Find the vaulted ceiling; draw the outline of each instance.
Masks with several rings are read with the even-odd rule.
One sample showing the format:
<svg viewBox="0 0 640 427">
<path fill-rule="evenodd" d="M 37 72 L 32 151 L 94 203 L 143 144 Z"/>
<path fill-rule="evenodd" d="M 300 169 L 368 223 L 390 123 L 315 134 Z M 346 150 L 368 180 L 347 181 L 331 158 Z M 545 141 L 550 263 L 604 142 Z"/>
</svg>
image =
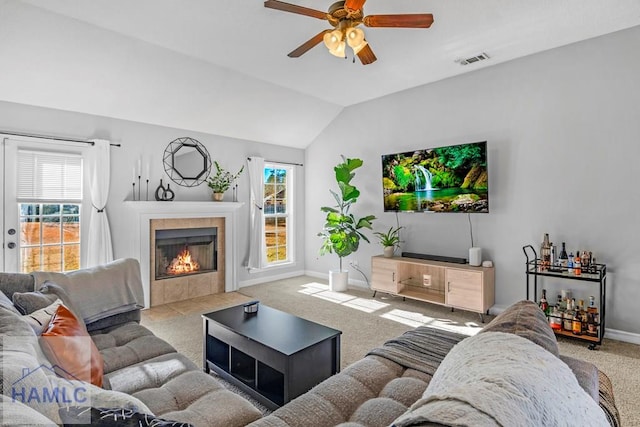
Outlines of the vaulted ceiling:
<svg viewBox="0 0 640 427">
<path fill-rule="evenodd" d="M 4 64 L 0 86 L 0 100 L 100 115 L 301 148 L 306 147 L 346 107 L 425 84 L 589 38 L 640 25 L 640 0 L 444 0 L 367 0 L 364 14 L 433 13 L 434 22 L 430 29 L 363 28 L 368 41 L 379 60 L 365 67 L 351 57 L 341 59 L 330 55 L 321 43 L 296 60 L 286 54 L 327 27 L 327 21 L 265 8 L 260 0 L 0 0 L 0 59 Z M 326 12 L 333 0 L 290 0 L 288 2 Z M 490 59 L 462 66 L 458 60 L 486 52 Z"/>
</svg>

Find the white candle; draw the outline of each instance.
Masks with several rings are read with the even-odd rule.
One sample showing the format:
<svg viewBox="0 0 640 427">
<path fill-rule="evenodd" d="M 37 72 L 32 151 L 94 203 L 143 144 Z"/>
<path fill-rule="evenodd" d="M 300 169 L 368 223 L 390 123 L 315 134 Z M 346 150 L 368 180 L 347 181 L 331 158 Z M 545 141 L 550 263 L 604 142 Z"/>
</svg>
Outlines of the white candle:
<svg viewBox="0 0 640 427">
<path fill-rule="evenodd" d="M 134 165 L 133 170 L 133 183 L 135 183 L 136 179 L 136 168 Z"/>
<path fill-rule="evenodd" d="M 149 160 L 147 160 L 145 165 L 146 179 L 149 180 L 150 176 L 150 164 Z"/>
<path fill-rule="evenodd" d="M 138 177 L 140 177 L 142 173 L 141 162 L 141 158 L 139 157 L 137 161 L 137 173 Z"/>
</svg>

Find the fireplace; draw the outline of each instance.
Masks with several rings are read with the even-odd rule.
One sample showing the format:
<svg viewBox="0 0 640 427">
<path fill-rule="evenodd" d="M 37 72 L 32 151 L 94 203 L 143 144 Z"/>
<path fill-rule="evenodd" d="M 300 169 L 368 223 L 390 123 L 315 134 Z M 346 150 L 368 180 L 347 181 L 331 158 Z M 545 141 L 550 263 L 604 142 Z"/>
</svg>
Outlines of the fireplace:
<svg viewBox="0 0 640 427">
<path fill-rule="evenodd" d="M 155 280 L 159 280 L 186 275 L 199 274 L 217 271 L 217 227 L 205 227 L 203 228 L 171 229 L 155 230 L 155 266 L 154 270 Z"/>
<path fill-rule="evenodd" d="M 154 306 L 219 293 L 225 291 L 226 235 L 225 217 L 185 217 L 183 218 L 159 218 L 150 220 L 149 235 L 149 249 L 150 253 L 148 269 L 150 282 L 150 306 Z"/>
</svg>

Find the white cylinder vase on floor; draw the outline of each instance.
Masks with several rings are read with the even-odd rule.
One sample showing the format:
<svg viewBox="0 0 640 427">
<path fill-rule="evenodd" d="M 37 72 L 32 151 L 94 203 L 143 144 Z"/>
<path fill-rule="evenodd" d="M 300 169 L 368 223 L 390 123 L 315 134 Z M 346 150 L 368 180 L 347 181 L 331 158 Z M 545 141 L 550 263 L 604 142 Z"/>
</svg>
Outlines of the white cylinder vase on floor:
<svg viewBox="0 0 640 427">
<path fill-rule="evenodd" d="M 331 270 L 329 273 L 329 290 L 337 292 L 342 292 L 347 290 L 348 280 L 348 270 Z"/>
</svg>

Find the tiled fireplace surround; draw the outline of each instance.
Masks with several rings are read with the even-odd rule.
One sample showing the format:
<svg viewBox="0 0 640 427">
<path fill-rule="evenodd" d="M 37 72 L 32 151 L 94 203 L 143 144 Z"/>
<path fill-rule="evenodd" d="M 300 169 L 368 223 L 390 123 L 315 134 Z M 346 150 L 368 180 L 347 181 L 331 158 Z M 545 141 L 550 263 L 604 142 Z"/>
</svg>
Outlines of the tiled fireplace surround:
<svg viewBox="0 0 640 427">
<path fill-rule="evenodd" d="M 210 294 L 237 290 L 236 270 L 237 251 L 235 243 L 237 222 L 237 210 L 244 204 L 232 202 L 175 201 L 167 202 L 127 201 L 125 203 L 139 219 L 134 221 L 133 244 L 134 257 L 140 260 L 145 302 L 145 307 L 149 307 Z M 218 234 L 217 242 L 218 256 L 217 271 L 154 281 L 155 255 L 155 230 L 197 227 L 216 227 Z"/>
</svg>

